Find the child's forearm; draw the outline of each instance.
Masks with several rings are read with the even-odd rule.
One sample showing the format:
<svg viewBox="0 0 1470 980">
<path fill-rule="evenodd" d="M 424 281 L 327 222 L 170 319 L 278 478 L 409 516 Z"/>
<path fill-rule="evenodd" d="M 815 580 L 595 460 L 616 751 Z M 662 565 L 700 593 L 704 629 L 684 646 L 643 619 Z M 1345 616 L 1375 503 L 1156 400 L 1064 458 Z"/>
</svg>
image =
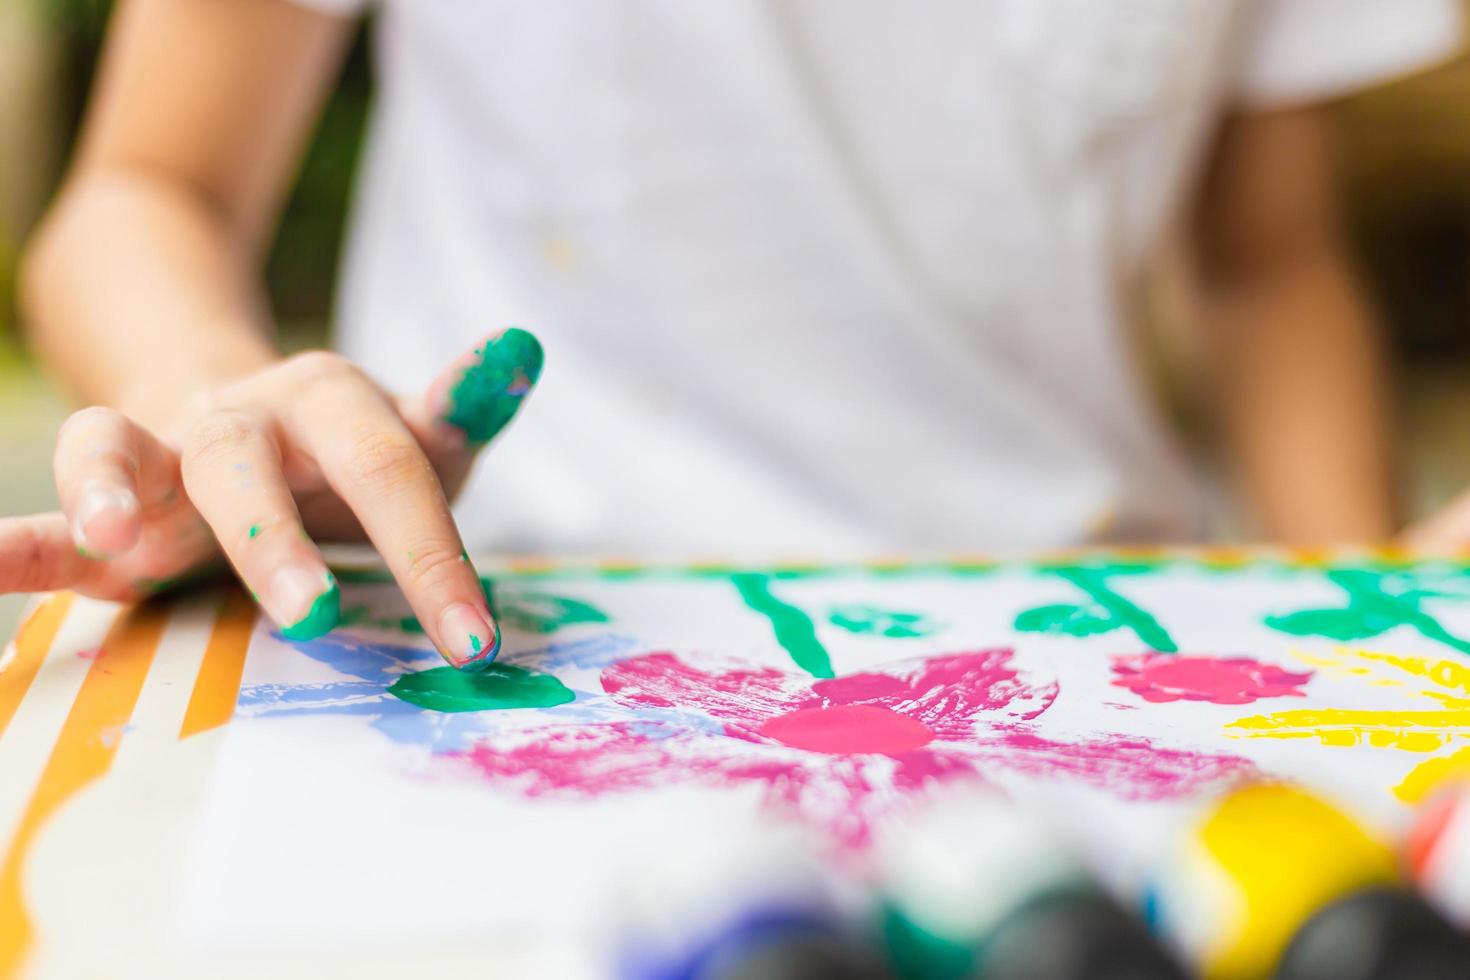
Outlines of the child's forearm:
<svg viewBox="0 0 1470 980">
<path fill-rule="evenodd" d="M 1379 540 L 1392 533 L 1394 517 L 1382 363 L 1368 307 L 1356 287 L 1335 220 L 1334 119 L 1324 106 L 1237 117 L 1225 126 L 1194 208 L 1193 240 L 1218 412 L 1236 478 L 1256 518 L 1257 530 L 1273 538 L 1302 543 Z"/>
<path fill-rule="evenodd" d="M 168 177 L 120 169 L 82 172 L 63 194 L 28 251 L 22 272 L 21 305 L 34 343 L 61 380 L 85 402 L 116 406 L 154 430 L 163 427 L 185 401 L 201 392 L 257 371 L 277 358 L 265 309 L 252 275 L 254 258 L 205 199 Z"/>
<path fill-rule="evenodd" d="M 1221 423 L 1234 472 L 1261 532 L 1276 539 L 1304 544 L 1387 539 L 1395 527 L 1383 363 L 1367 307 L 1336 249 L 1324 249 L 1230 294 L 1216 296 L 1207 309 Z"/>
</svg>

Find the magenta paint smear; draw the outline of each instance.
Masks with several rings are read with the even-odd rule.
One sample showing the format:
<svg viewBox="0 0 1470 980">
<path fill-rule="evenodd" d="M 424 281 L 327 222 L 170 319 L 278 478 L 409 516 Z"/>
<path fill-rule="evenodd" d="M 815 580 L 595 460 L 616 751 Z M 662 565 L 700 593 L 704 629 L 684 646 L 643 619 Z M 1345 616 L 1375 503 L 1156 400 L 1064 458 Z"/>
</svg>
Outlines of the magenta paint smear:
<svg viewBox="0 0 1470 980">
<path fill-rule="evenodd" d="M 1058 694 L 1056 683 L 1031 681 L 1012 666 L 1012 650 L 995 649 L 938 656 L 895 664 L 890 669 L 813 682 L 808 675 L 727 661 L 709 669 L 692 666 L 667 653 L 648 654 L 610 666 L 602 674 L 602 687 L 618 705 L 652 712 L 677 709 L 704 724 L 632 721 L 572 726 L 541 733 L 533 742 L 513 747 L 483 741 L 459 755 L 490 780 L 515 787 L 528 796 L 584 797 L 685 784 L 720 787 L 761 786 L 767 805 L 782 809 L 826 835 L 838 851 L 860 851 L 868 844 L 872 828 L 910 795 L 947 781 L 983 781 L 1008 773 L 1066 775 L 1130 798 L 1154 799 L 1195 792 L 1211 783 L 1253 771 L 1249 761 L 1235 757 L 1159 749 L 1146 740 L 1109 737 L 1072 743 L 1043 740 L 1026 724 L 1048 710 Z"/>
<path fill-rule="evenodd" d="M 1068 776 L 1115 789 L 1120 797 L 1138 800 L 1165 800 L 1191 795 L 1219 782 L 1236 782 L 1258 775 L 1253 762 L 1240 757 L 1163 748 L 1144 738 L 1114 735 L 1073 743 L 1048 740 L 1027 731 L 1015 730 L 1000 737 L 1005 764 L 1015 770 L 1051 777 Z"/>
<path fill-rule="evenodd" d="M 1247 657 L 1216 658 L 1195 656 L 1144 653 L 1114 658 L 1114 685 L 1129 689 L 1147 701 L 1158 703 L 1182 700 L 1205 701 L 1225 705 L 1247 704 L 1263 698 L 1306 696 L 1300 687 L 1314 676 L 1310 671 L 1296 673 Z"/>
</svg>

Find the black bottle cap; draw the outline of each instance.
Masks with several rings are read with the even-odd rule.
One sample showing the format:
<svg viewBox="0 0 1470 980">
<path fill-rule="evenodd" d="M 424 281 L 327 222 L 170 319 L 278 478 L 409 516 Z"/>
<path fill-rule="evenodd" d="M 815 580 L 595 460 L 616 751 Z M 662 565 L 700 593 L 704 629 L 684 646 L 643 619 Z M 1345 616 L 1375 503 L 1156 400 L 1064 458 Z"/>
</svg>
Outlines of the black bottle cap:
<svg viewBox="0 0 1470 980">
<path fill-rule="evenodd" d="M 846 943 L 837 936 L 793 933 L 781 936 L 768 937 L 769 941 L 757 942 L 737 950 L 728 950 L 712 957 L 697 974 L 698 980 L 886 980 L 890 975 L 882 965 L 880 955 L 860 943 Z"/>
<path fill-rule="evenodd" d="M 1379 888 L 1360 892 L 1328 905 L 1310 918 L 1291 940 L 1275 974 L 1276 980 L 1465 980 L 1470 977 L 1470 938 L 1456 930 L 1419 896 L 1406 890 Z"/>
<path fill-rule="evenodd" d="M 1043 897 L 1022 907 L 1002 922 L 981 951 L 977 976 L 986 980 L 1184 980 L 1184 970 L 1165 952 L 1141 921 L 1131 916 L 1102 892 L 1076 892 Z"/>
</svg>

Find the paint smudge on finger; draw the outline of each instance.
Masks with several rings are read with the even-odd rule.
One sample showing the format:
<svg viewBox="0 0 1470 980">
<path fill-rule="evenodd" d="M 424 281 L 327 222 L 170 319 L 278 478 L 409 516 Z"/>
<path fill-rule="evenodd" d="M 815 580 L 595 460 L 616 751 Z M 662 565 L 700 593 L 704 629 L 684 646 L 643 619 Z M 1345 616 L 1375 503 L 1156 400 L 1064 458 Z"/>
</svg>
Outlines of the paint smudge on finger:
<svg viewBox="0 0 1470 980">
<path fill-rule="evenodd" d="M 463 431 L 471 443 L 482 445 L 493 439 L 516 415 L 525 397 L 535 385 L 543 368 L 544 355 L 539 341 L 528 331 L 512 327 L 475 349 L 449 387 L 443 412 L 444 421 Z"/>
<path fill-rule="evenodd" d="M 1311 672 L 1296 673 L 1247 657 L 1210 657 L 1144 653 L 1115 657 L 1113 661 L 1114 686 L 1126 688 L 1149 702 L 1203 701 L 1224 705 L 1246 704 L 1265 698 L 1306 696 L 1301 687 L 1313 677 Z"/>
</svg>

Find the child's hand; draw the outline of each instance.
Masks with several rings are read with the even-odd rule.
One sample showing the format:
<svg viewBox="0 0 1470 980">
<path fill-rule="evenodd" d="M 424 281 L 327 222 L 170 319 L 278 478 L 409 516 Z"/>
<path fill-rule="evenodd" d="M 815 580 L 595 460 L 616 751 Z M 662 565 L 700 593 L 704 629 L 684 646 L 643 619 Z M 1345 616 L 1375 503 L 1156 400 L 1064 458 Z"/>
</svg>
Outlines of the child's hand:
<svg viewBox="0 0 1470 980">
<path fill-rule="evenodd" d="M 525 331 L 511 330 L 490 341 L 447 371 L 423 399 L 394 399 L 339 355 L 317 352 L 299 355 L 198 400 L 157 436 L 110 408 L 80 410 L 62 426 L 55 454 L 55 474 L 63 512 L 0 520 L 0 592 L 46 591 L 65 588 L 106 599 L 135 599 L 225 557 L 287 636 L 302 638 L 328 631 L 338 619 L 337 585 L 312 539 L 370 539 L 385 559 L 427 632 L 450 663 L 460 666 L 488 663 L 500 642 L 475 571 L 466 557 L 445 496 L 461 484 L 475 453 L 509 420 L 540 373 L 540 345 Z"/>
</svg>

